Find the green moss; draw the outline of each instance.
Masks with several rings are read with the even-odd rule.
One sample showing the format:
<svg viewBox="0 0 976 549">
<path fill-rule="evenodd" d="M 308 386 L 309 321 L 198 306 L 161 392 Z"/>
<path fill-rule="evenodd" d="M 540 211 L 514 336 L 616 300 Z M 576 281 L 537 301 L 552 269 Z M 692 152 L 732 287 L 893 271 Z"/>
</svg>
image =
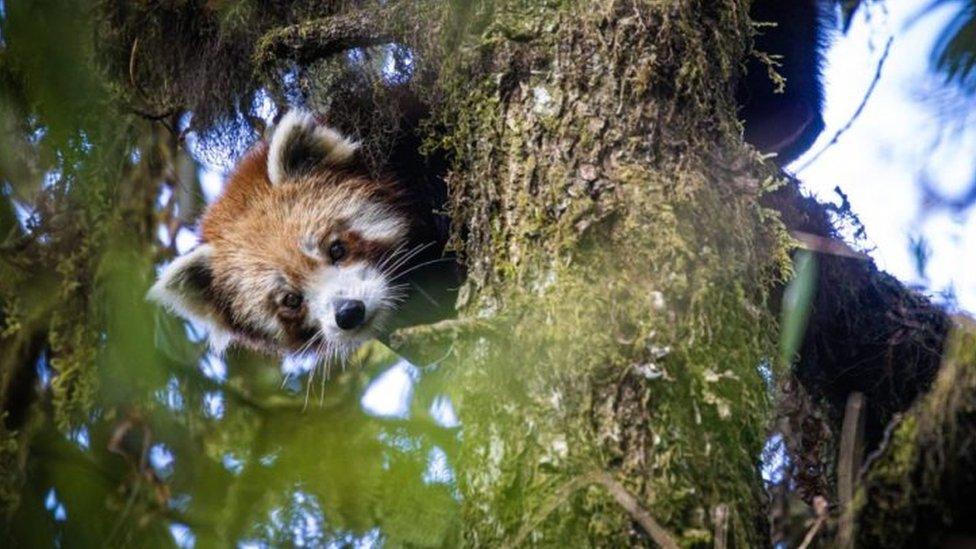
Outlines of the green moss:
<svg viewBox="0 0 976 549">
<path fill-rule="evenodd" d="M 757 465 L 769 412 L 768 390 L 757 368 L 775 354 L 776 326 L 766 304 L 769 288 L 788 274 L 790 241 L 778 219 L 756 205 L 768 172 L 742 143 L 731 90 L 752 31 L 742 2 L 610 2 L 501 0 L 477 2 L 412 2 L 401 28 L 418 61 L 414 90 L 435 104 L 427 147 L 447 150 L 456 163 L 448 179 L 456 247 L 470 268 L 461 319 L 478 318 L 492 329 L 458 332 L 448 364 L 465 433 L 457 471 L 467 543 L 477 546 L 511 542 L 529 527 L 529 544 L 642 545 L 649 541 L 633 529 L 632 519 L 601 487 L 576 484 L 593 469 L 612 472 L 685 546 L 708 542 L 708 510 L 719 504 L 729 505 L 731 531 L 738 547 L 764 545 L 764 500 Z M 266 76 L 300 58 L 270 46 L 283 41 L 310 42 L 334 30 L 328 17 L 271 31 L 260 38 L 253 62 Z M 322 63 L 320 72 L 301 73 L 299 80 L 313 99 L 328 96 L 335 67 Z M 211 34 L 205 17 L 192 27 L 196 44 Z M 199 96 L 178 85 L 181 106 L 199 103 Z M 238 87 L 220 93 L 237 99 L 250 83 L 244 77 Z M 746 158 L 732 174 L 724 158 Z M 133 29 L 126 23 L 122 47 L 129 46 Z M 153 57 L 163 52 L 155 35 Z"/>
<path fill-rule="evenodd" d="M 732 4 L 719 6 L 642 4 L 623 21 L 610 2 L 536 11 L 515 2 L 492 2 L 494 11 L 510 13 L 530 35 L 492 27 L 468 35 L 452 52 L 437 83 L 440 121 L 448 130 L 438 139 L 459 163 L 450 179 L 454 224 L 466 237 L 460 248 L 471 270 L 466 315 L 490 318 L 504 310 L 490 331 L 457 337 L 452 358 L 465 438 L 459 474 L 470 544 L 510 543 L 530 524 L 533 544 L 633 545 L 647 540 L 631 533 L 629 516 L 599 487 L 560 490 L 593 469 L 616 474 L 686 546 L 703 543 L 711 530 L 707 510 L 722 502 L 731 506 L 732 535 L 740 545 L 761 545 L 763 497 L 757 467 L 770 402 L 757 366 L 774 353 L 775 321 L 766 311 L 766 291 L 787 274 L 791 241 L 776 216 L 755 206 L 767 173 L 758 165 L 743 168 L 740 177 L 751 184 L 738 187 L 717 170 L 711 152 L 726 146 L 743 155 L 727 89 L 715 86 L 737 70 L 747 23 Z M 701 17 L 720 27 L 706 37 Z"/>
<path fill-rule="evenodd" d="M 4 426 L 6 418 L 6 413 L 0 419 L 0 514 L 4 521 L 8 520 L 11 514 L 16 508 L 19 502 L 23 478 L 21 474 L 20 459 L 20 446 L 17 433 L 8 431 Z"/>
<path fill-rule="evenodd" d="M 870 466 L 857 498 L 858 540 L 867 546 L 903 546 L 935 544 L 955 528 L 966 529 L 969 517 L 959 513 L 976 487 L 976 474 L 972 471 L 976 461 L 973 443 L 976 439 L 976 331 L 970 320 L 960 319 L 950 339 L 943 365 L 931 390 L 912 407 L 894 430 L 887 445 Z"/>
</svg>

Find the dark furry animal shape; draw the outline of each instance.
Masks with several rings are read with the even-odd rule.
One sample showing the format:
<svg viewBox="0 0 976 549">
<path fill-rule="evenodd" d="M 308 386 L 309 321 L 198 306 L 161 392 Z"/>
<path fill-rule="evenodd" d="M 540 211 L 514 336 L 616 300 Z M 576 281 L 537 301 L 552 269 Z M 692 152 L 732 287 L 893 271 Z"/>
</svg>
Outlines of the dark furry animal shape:
<svg viewBox="0 0 976 549">
<path fill-rule="evenodd" d="M 801 155 L 810 147 L 825 127 L 821 114 L 824 94 L 820 71 L 825 45 L 825 34 L 830 22 L 829 3 L 825 0 L 754 0 L 749 13 L 754 22 L 761 23 L 754 44 L 754 50 L 771 56 L 781 64 L 774 69 L 785 78 L 785 87 L 780 91 L 770 77 L 767 64 L 756 55 L 751 55 L 747 63 L 747 73 L 737 88 L 740 117 L 744 122 L 746 141 L 766 153 L 776 153 L 776 162 L 783 166 Z"/>
</svg>

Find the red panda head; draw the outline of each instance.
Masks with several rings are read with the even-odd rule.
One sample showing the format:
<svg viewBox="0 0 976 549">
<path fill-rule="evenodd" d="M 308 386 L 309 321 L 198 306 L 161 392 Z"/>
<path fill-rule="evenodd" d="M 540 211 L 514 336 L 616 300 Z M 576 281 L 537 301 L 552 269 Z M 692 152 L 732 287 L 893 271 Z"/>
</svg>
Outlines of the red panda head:
<svg viewBox="0 0 976 549">
<path fill-rule="evenodd" d="M 261 142 L 247 153 L 232 172 L 224 192 L 202 217 L 202 243 L 164 268 L 149 297 L 179 314 L 209 327 L 211 344 L 219 350 L 234 341 L 256 348 L 284 353 L 309 353 L 342 358 L 363 342 L 379 334 L 401 295 L 396 272 L 412 255 L 407 246 L 412 221 L 392 181 L 372 179 L 362 167 L 357 144 L 319 122 L 308 112 L 293 109 L 281 119 L 267 142 Z"/>
</svg>

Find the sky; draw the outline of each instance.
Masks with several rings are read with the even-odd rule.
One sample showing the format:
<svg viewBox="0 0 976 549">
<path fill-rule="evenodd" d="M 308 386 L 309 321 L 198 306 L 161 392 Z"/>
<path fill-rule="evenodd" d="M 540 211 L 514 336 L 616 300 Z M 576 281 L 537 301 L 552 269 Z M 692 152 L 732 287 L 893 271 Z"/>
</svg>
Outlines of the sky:
<svg viewBox="0 0 976 549">
<path fill-rule="evenodd" d="M 790 166 L 807 190 L 822 200 L 839 203 L 834 188 L 840 186 L 866 229 L 868 251 L 880 267 L 905 282 L 932 294 L 954 292 L 959 310 L 976 313 L 976 208 L 960 210 L 927 206 L 920 180 L 925 177 L 940 194 L 951 198 L 961 196 L 976 175 L 976 125 L 966 123 L 974 114 L 963 110 L 951 114 L 957 123 L 946 125 L 942 117 L 948 94 L 941 77 L 932 71 L 930 54 L 934 41 L 960 5 L 951 3 L 920 16 L 928 0 L 892 0 L 857 11 L 847 35 L 836 33 L 827 54 L 824 72 L 826 98 L 824 117 L 828 127 L 807 153 Z M 823 150 L 840 128 L 848 124 L 872 83 L 889 37 L 892 43 L 878 82 L 860 114 L 832 147 Z M 928 256 L 924 273 L 918 271 L 912 242 L 924 241 Z M 824 151 L 815 161 L 804 167 L 820 151 Z"/>
</svg>

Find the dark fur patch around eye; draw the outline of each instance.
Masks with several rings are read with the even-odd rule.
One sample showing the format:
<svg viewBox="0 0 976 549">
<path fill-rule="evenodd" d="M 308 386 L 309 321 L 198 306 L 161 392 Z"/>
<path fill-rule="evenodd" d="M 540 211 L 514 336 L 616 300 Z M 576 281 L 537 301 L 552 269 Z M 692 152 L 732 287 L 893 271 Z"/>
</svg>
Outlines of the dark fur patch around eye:
<svg viewBox="0 0 976 549">
<path fill-rule="evenodd" d="M 350 262 L 358 260 L 367 261 L 379 261 L 391 248 L 390 243 L 373 241 L 365 239 L 357 232 L 353 231 L 346 231 L 342 233 L 342 237 L 346 250 L 346 256 Z"/>
<path fill-rule="evenodd" d="M 225 292 L 221 292 L 218 286 L 212 284 L 213 274 L 209 272 L 195 275 L 201 277 L 200 281 L 209 276 L 210 283 L 206 291 L 207 300 L 211 303 L 226 327 L 254 343 L 261 344 L 272 341 L 273 335 L 269 333 L 260 326 L 246 319 L 242 319 L 234 313 L 233 297 Z"/>
<path fill-rule="evenodd" d="M 263 328 L 252 322 L 240 319 L 234 314 L 231 306 L 227 300 L 220 300 L 224 305 L 220 308 L 225 323 L 230 327 L 232 331 L 242 334 L 247 338 L 255 342 L 269 342 L 273 340 L 273 335 L 266 332 Z"/>
<path fill-rule="evenodd" d="M 299 347 L 312 339 L 316 334 L 318 330 L 315 326 L 309 325 L 305 313 L 299 317 L 290 319 L 282 318 L 282 326 L 284 330 L 288 345 L 292 347 Z"/>
</svg>

